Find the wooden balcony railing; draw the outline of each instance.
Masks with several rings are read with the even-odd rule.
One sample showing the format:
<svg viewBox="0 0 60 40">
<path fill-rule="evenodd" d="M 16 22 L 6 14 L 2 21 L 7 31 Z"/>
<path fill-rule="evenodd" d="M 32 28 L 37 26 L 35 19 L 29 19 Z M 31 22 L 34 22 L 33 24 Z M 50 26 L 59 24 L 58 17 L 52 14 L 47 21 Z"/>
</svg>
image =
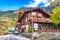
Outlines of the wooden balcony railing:
<svg viewBox="0 0 60 40">
<path fill-rule="evenodd" d="M 47 18 L 32 18 L 32 21 L 44 22 L 49 22 L 51 21 Z"/>
</svg>

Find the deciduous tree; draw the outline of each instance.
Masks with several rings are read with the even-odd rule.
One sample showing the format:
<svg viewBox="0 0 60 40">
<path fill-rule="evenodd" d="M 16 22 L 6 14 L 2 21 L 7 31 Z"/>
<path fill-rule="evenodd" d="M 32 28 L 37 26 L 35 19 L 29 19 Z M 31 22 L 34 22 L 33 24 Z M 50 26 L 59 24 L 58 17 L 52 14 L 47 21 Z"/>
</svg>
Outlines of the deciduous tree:
<svg viewBox="0 0 60 40">
<path fill-rule="evenodd" d="M 53 14 L 52 13 L 50 18 L 53 24 L 54 23 L 56 25 L 60 24 L 60 8 L 58 7 L 59 8 L 54 8 L 56 9 L 52 10 Z"/>
</svg>

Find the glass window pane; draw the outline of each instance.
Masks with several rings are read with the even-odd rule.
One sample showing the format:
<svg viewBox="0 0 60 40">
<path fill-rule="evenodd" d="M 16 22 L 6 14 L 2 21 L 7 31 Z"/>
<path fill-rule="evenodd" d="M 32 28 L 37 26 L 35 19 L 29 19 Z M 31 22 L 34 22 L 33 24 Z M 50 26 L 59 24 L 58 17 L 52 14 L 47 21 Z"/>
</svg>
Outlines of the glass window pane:
<svg viewBox="0 0 60 40">
<path fill-rule="evenodd" d="M 32 15 L 36 15 L 36 12 L 32 12 Z"/>
</svg>

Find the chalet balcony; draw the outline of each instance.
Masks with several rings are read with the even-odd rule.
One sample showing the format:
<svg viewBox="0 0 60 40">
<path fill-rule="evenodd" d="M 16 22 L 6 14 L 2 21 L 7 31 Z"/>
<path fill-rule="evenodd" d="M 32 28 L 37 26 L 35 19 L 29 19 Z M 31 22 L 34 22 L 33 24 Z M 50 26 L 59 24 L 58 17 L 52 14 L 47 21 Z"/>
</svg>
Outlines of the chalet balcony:
<svg viewBox="0 0 60 40">
<path fill-rule="evenodd" d="M 46 22 L 50 23 L 50 19 L 42 17 L 32 17 L 32 21 L 35 22 L 45 22 L 48 23 Z"/>
</svg>

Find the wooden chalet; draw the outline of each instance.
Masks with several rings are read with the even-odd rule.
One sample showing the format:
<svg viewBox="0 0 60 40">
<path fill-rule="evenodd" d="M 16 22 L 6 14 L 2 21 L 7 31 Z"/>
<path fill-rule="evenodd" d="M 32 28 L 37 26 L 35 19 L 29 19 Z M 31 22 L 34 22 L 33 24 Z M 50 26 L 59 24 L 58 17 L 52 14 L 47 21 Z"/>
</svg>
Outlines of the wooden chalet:
<svg viewBox="0 0 60 40">
<path fill-rule="evenodd" d="M 46 12 L 40 8 L 34 8 L 35 9 L 21 11 L 20 10 L 19 15 L 17 24 L 19 28 L 20 29 L 26 27 L 26 31 L 28 31 L 29 26 L 33 26 L 32 27 L 35 31 L 38 30 L 48 30 L 55 29 L 53 24 L 51 23 L 50 19 L 50 15 Z M 52 28 L 52 26 L 53 26 L 53 27 Z"/>
</svg>

